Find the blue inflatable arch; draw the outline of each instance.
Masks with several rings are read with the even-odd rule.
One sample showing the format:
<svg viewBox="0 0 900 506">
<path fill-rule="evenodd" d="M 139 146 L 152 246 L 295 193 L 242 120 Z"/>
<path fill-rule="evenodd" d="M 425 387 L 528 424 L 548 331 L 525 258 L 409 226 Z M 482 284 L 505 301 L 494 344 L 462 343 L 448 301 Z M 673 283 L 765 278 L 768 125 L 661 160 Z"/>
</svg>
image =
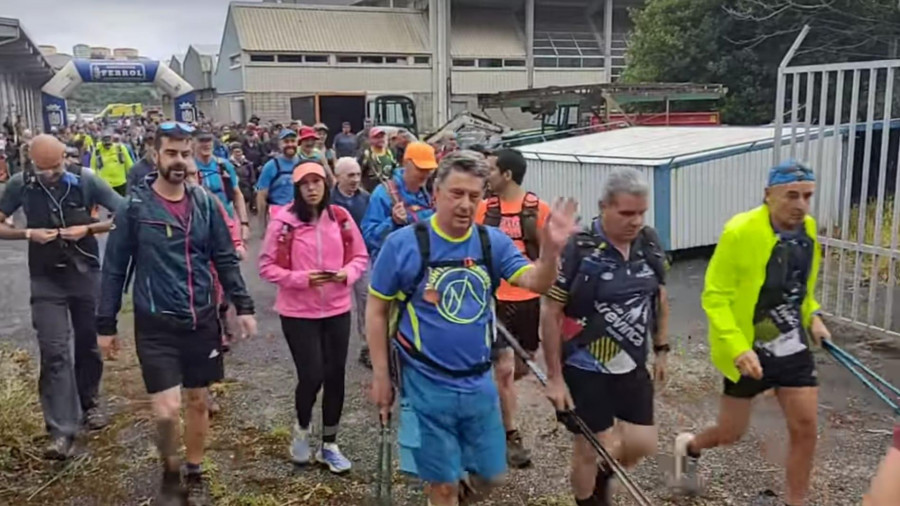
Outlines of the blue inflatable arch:
<svg viewBox="0 0 900 506">
<path fill-rule="evenodd" d="M 49 81 L 42 88 L 42 110 L 44 127 L 48 132 L 53 126 L 60 127 L 68 125 L 66 99 L 83 83 L 152 83 L 165 93 L 174 97 L 175 120 L 190 123 L 196 121 L 196 98 L 191 85 L 166 65 L 161 65 L 159 61 L 118 61 L 74 59 L 68 63 Z"/>
</svg>

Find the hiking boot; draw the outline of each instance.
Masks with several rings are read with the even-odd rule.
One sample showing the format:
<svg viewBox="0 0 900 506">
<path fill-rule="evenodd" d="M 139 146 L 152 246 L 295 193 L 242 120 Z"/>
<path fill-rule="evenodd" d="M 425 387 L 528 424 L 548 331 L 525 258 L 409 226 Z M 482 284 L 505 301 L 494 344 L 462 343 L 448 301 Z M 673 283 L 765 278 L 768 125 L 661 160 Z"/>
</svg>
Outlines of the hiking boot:
<svg viewBox="0 0 900 506">
<path fill-rule="evenodd" d="M 613 472 L 605 465 L 598 465 L 597 474 L 595 480 L 595 485 L 593 495 L 597 506 L 610 506 L 613 504 L 612 499 L 612 484 Z"/>
<path fill-rule="evenodd" d="M 295 424 L 293 430 L 293 439 L 290 448 L 290 456 L 293 463 L 299 465 L 306 465 L 310 463 L 311 454 L 308 431 L 300 429 L 299 425 Z"/>
<path fill-rule="evenodd" d="M 333 474 L 342 474 L 350 471 L 352 464 L 341 452 L 337 444 L 333 443 L 324 443 L 315 456 L 316 461 L 327 467 Z"/>
<path fill-rule="evenodd" d="M 507 436 L 507 460 L 509 467 L 520 469 L 527 467 L 531 464 L 531 452 L 524 447 L 521 436 L 518 431 L 514 431 L 513 433 Z"/>
<path fill-rule="evenodd" d="M 87 409 L 84 414 L 83 421 L 83 426 L 90 431 L 96 431 L 101 430 L 109 425 L 109 416 L 99 407 L 94 405 L 94 407 Z"/>
<path fill-rule="evenodd" d="M 181 483 L 180 471 L 164 471 L 160 487 L 159 493 L 154 504 L 158 506 L 184 506 L 186 503 L 186 495 Z"/>
<path fill-rule="evenodd" d="M 372 365 L 368 348 L 361 348 L 358 360 L 361 365 L 370 370 L 372 369 Z"/>
<path fill-rule="evenodd" d="M 691 455 L 688 449 L 690 444 L 694 437 L 692 433 L 682 433 L 677 435 L 674 445 L 674 471 L 673 475 L 676 487 L 683 493 L 692 494 L 698 492 L 699 486 L 698 477 L 699 455 Z"/>
<path fill-rule="evenodd" d="M 190 473 L 185 476 L 187 499 L 187 506 L 212 506 L 213 502 L 210 493 L 208 483 L 204 478 L 202 473 Z"/>
<path fill-rule="evenodd" d="M 69 436 L 57 436 L 51 438 L 43 453 L 44 458 L 50 460 L 66 460 L 71 457 L 73 453 L 74 439 Z"/>
</svg>

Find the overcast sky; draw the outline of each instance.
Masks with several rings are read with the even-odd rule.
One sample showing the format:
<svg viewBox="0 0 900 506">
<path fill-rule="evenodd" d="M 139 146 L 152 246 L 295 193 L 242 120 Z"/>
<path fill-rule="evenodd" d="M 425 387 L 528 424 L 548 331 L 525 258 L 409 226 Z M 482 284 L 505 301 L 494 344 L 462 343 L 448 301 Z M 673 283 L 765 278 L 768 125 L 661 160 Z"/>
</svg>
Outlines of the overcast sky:
<svg viewBox="0 0 900 506">
<path fill-rule="evenodd" d="M 0 17 L 12 17 L 20 20 L 28 35 L 37 44 L 55 45 L 59 52 L 71 54 L 73 44 L 84 43 L 92 46 L 137 48 L 142 56 L 158 59 L 168 59 L 172 54 L 185 52 L 191 43 L 220 45 L 229 0 L 0 0 Z M 347 3 L 340 0 L 306 0 L 306 3 Z"/>
</svg>

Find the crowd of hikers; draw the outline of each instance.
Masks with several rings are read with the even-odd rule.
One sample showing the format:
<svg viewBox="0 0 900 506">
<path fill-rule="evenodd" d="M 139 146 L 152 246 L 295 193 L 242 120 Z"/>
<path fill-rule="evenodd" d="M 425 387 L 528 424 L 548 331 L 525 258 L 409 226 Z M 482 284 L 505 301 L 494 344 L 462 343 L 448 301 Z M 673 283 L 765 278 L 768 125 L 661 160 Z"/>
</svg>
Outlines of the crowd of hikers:
<svg viewBox="0 0 900 506">
<path fill-rule="evenodd" d="M 421 478 L 429 505 L 444 506 L 479 501 L 512 468 L 528 467 L 532 458 L 518 427 L 516 381 L 531 371 L 538 373 L 560 421 L 572 432 L 571 492 L 578 506 L 612 505 L 612 482 L 658 449 L 653 384 L 666 378 L 669 313 L 666 256 L 658 234 L 643 221 L 650 204 L 648 183 L 639 171 L 624 167 L 608 174 L 597 195 L 600 214 L 580 229 L 576 202 L 565 198 L 549 204 L 525 187 L 527 161 L 519 151 L 476 146 L 460 149 L 450 135 L 435 147 L 400 129 L 370 125 L 355 134 L 347 123 L 332 137 L 326 125 L 265 124 L 255 117 L 245 126 L 134 121 L 110 125 L 82 124 L 25 139 L 0 202 L 0 239 L 28 240 L 32 314 L 40 350 L 40 400 L 50 438 L 46 458 L 69 459 L 79 430 L 101 430 L 108 422 L 99 392 L 104 358 L 119 353 L 118 318 L 125 290 L 133 295 L 135 344 L 143 380 L 151 399 L 163 472 L 157 505 L 211 504 L 202 466 L 210 413 L 216 410 L 207 388 L 224 377 L 223 353 L 232 341 L 256 334 L 255 307 L 241 272 L 241 262 L 255 262 L 260 277 L 276 287 L 275 310 L 296 369 L 295 422 L 288 457 L 297 465 L 317 463 L 340 475 L 354 466 L 338 445 L 352 328 L 363 342 L 358 361 L 372 370 L 372 396 L 385 426 L 397 420 L 401 470 Z M 723 377 L 718 421 L 698 434 L 680 433 L 673 443 L 676 482 L 695 485 L 703 452 L 739 441 L 748 426 L 753 398 L 773 388 L 787 421 L 789 444 L 784 505 L 806 505 L 817 435 L 818 379 L 811 349 L 831 339 L 814 294 L 821 253 L 809 207 L 816 188 L 814 171 L 799 162 L 787 161 L 771 169 L 762 194 L 764 204 L 728 219 L 708 268 L 701 302 L 708 318 L 712 361 Z M 897 449 L 884 462 L 867 501 L 874 506 L 900 505 Z M 310 424 L 321 391 L 322 428 L 313 442 Z M 7 220 L 22 208 L 27 225 L 17 228 Z M 248 259 L 249 241 L 260 241 L 258 260 Z M 102 255 L 96 236 L 109 233 Z M 535 366 L 540 350 L 546 375 Z"/>
</svg>

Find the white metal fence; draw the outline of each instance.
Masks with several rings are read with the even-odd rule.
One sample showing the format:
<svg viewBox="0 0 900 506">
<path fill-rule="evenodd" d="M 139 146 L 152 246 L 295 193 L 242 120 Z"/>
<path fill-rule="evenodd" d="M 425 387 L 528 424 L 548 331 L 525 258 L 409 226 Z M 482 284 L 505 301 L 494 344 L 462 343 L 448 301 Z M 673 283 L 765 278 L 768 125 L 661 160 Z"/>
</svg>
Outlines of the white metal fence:
<svg viewBox="0 0 900 506">
<path fill-rule="evenodd" d="M 802 66 L 788 66 L 806 34 L 805 28 L 782 62 L 778 72 L 776 115 L 776 136 L 789 135 L 789 140 L 776 138 L 773 163 L 789 157 L 806 161 L 816 168 L 819 181 L 813 211 L 818 220 L 820 240 L 825 248 L 818 292 L 819 299 L 826 311 L 839 319 L 863 328 L 882 331 L 900 337 L 900 193 L 899 148 L 896 154 L 890 149 L 892 118 L 900 113 L 894 93 L 900 67 L 900 60 L 890 60 Z M 820 143 L 813 150 L 807 136 L 801 134 L 812 128 L 839 138 L 842 142 Z"/>
</svg>

